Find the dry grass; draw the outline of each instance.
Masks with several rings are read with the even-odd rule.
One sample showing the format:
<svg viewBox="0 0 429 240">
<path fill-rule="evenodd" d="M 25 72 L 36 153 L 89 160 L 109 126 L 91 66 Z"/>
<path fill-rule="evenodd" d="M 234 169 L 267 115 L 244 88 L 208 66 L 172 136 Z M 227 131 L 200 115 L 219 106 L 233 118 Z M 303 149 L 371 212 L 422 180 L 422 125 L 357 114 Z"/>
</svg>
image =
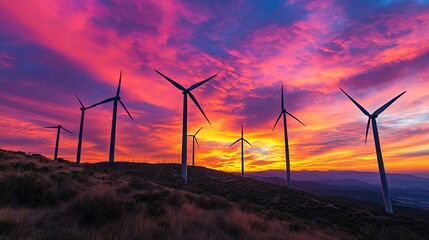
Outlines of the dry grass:
<svg viewBox="0 0 429 240">
<path fill-rule="evenodd" d="M 229 181 L 230 177 L 222 174 L 215 181 L 203 180 L 207 185 L 201 186 L 190 183 L 185 187 L 177 182 L 177 177 L 166 168 L 156 181 L 147 177 L 146 164 L 124 169 L 122 164 L 110 165 L 106 168 L 93 165 L 80 166 L 64 161 L 53 162 L 39 155 L 26 155 L 22 153 L 14 153 L 0 150 L 0 235 L 0 239 L 92 239 L 96 240 L 123 239 L 288 239 L 340 239 L 360 238 L 370 236 L 375 229 L 367 229 L 365 234 L 355 236 L 343 230 L 344 226 L 325 229 L 320 226 L 318 222 L 309 222 L 274 208 L 283 205 L 297 211 L 298 203 L 282 200 L 282 196 L 272 198 L 275 206 L 265 206 L 266 196 L 248 194 L 241 196 L 239 201 L 230 201 L 230 196 L 217 193 L 217 183 L 224 181 L 223 194 L 233 190 L 224 187 L 241 184 L 239 177 Z M 295 196 L 306 200 L 300 203 L 303 207 L 312 209 L 313 205 L 326 205 L 320 198 L 297 191 Z M 419 235 L 405 234 L 399 227 L 397 232 L 386 232 L 382 236 L 399 236 L 399 239 L 422 239 Z M 19 190 L 28 185 L 37 187 L 27 188 L 24 198 Z M 340 205 L 322 207 L 327 211 L 331 209 L 338 210 Z M 243 194 L 244 191 L 234 191 L 234 195 Z M 154 173 L 159 173 L 159 169 L 155 169 Z M 316 212 L 311 214 L 325 215 Z M 386 216 L 386 221 L 392 220 Z M 302 213 L 296 212 L 296 216 Z"/>
<path fill-rule="evenodd" d="M 181 190 L 176 190 L 139 177 L 116 174 L 109 171 L 94 171 L 63 161 L 54 162 L 38 155 L 29 155 L 4 151 L 0 151 L 0 168 L 2 172 L 0 179 L 0 239 L 7 239 L 136 239 L 331 239 L 337 239 L 317 229 L 310 229 L 306 226 L 295 228 L 290 227 L 294 223 L 269 217 L 260 212 L 243 211 L 240 205 L 215 195 L 196 194 Z M 29 184 L 37 187 L 27 188 L 24 197 L 14 196 L 22 194 L 19 190 Z"/>
</svg>

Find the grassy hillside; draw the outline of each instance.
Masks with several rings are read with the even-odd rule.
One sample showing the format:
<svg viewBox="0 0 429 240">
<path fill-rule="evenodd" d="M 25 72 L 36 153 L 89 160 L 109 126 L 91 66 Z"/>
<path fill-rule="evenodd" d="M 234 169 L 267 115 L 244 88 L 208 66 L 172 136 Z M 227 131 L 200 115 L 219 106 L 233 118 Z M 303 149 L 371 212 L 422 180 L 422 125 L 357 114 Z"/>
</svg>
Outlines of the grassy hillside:
<svg viewBox="0 0 429 240">
<path fill-rule="evenodd" d="M 11 239 L 351 239 L 423 239 L 429 235 L 429 221 L 402 212 L 389 217 L 382 210 L 335 198 L 321 197 L 308 193 L 200 167 L 188 167 L 189 181 L 185 186 L 179 182 L 180 166 L 176 164 L 106 163 L 77 165 L 64 161 L 55 162 L 39 155 L 29 155 L 0 150 L 0 238 Z"/>
</svg>

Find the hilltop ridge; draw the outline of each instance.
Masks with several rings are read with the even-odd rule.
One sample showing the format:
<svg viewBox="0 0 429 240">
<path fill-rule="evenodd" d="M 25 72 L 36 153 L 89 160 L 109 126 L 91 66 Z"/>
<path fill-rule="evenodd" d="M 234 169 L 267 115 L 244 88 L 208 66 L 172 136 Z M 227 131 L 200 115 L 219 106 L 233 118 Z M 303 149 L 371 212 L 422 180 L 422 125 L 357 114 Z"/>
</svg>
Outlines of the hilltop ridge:
<svg viewBox="0 0 429 240">
<path fill-rule="evenodd" d="M 0 150 L 0 167 L 2 174 L 0 178 L 0 237 L 7 239 L 26 238 L 61 239 L 114 239 L 160 239 L 193 239 L 197 238 L 212 239 L 382 239 L 423 239 L 429 235 L 429 221 L 407 212 L 400 212 L 390 215 L 379 209 L 357 202 L 331 197 L 324 197 L 301 191 L 287 188 L 252 179 L 201 167 L 189 167 L 189 176 L 187 185 L 180 183 L 180 164 L 154 164 L 118 162 L 113 164 L 103 163 L 77 165 L 66 161 L 52 161 L 42 156 Z"/>
</svg>

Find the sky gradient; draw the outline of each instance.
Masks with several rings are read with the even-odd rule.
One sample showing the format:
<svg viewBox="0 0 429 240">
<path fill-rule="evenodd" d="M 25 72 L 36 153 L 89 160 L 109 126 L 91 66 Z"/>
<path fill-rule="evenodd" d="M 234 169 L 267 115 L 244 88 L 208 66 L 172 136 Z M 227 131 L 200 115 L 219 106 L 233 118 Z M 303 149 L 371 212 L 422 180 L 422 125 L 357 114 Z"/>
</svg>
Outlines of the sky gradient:
<svg viewBox="0 0 429 240">
<path fill-rule="evenodd" d="M 214 75 L 218 76 L 193 92 L 213 125 L 208 124 L 195 105 L 188 99 L 188 133 L 193 134 L 199 127 L 204 126 L 198 136 L 200 147 L 196 151 L 196 164 L 225 171 L 240 171 L 240 146 L 227 147 L 240 137 L 240 122 L 244 124 L 244 135 L 254 147 L 245 147 L 245 170 L 250 171 L 285 168 L 282 124 L 271 131 L 280 110 L 280 91 L 282 82 L 285 87 L 285 103 L 287 110 L 304 122 L 306 127 L 288 117 L 288 127 L 292 170 L 349 170 L 378 171 L 372 132 L 365 147 L 364 140 L 367 119 L 339 89 L 341 87 L 371 113 L 401 92 L 408 91 L 377 118 L 386 172 L 429 172 L 429 1 L 298 1 L 66 1 L 6 0 L 0 3 L 0 148 L 43 154 L 52 158 L 56 136 L 55 129 L 42 128 L 61 124 L 72 133 L 61 133 L 59 157 L 75 161 L 80 115 L 80 106 L 74 95 L 78 95 L 87 106 L 115 95 L 120 70 L 123 70 L 121 98 L 136 121 L 131 121 L 122 108 L 118 108 L 116 148 L 116 160 L 155 162 L 180 162 L 181 147 L 182 93 L 153 70 L 158 70 L 186 87 Z M 86 111 L 81 162 L 107 161 L 110 138 L 112 102 Z M 191 159 L 191 138 L 188 138 L 188 163 Z"/>
</svg>

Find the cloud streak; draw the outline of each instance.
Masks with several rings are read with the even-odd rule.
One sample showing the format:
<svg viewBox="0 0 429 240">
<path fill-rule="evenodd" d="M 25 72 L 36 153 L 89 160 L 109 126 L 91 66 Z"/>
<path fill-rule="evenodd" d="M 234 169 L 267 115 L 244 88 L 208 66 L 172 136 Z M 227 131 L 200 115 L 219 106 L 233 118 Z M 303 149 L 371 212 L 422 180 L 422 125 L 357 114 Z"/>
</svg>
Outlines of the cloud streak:
<svg viewBox="0 0 429 240">
<path fill-rule="evenodd" d="M 288 118 L 292 169 L 329 169 L 376 170 L 375 154 L 370 137 L 367 147 L 363 143 L 366 119 L 337 88 L 342 87 L 371 112 L 404 90 L 408 92 L 378 118 L 386 169 L 391 172 L 423 170 L 429 171 L 427 153 L 427 123 L 429 95 L 426 90 L 429 77 L 429 6 L 421 1 L 394 1 L 381 3 L 377 1 L 251 1 L 202 2 L 198 1 L 75 1 L 71 2 L 18 0 L 0 2 L 0 54 L 0 108 L 2 115 L 0 122 L 0 148 L 52 155 L 55 134 L 41 127 L 60 124 L 76 133 L 71 136 L 61 135 L 60 156 L 71 160 L 75 158 L 80 110 L 74 94 L 78 94 L 85 104 L 90 105 L 115 94 L 119 72 L 123 70 L 122 98 L 136 121 L 131 123 L 124 111 L 118 110 L 117 158 L 126 160 L 179 162 L 181 137 L 182 93 L 153 71 L 157 69 L 187 87 L 214 74 L 219 76 L 193 92 L 213 124 L 209 126 L 197 108 L 189 101 L 188 129 L 192 131 L 204 125 L 198 139 L 202 147 L 197 150 L 197 164 L 227 171 L 240 171 L 239 149 L 226 147 L 239 137 L 240 123 L 244 124 L 246 137 L 255 147 L 246 149 L 246 170 L 284 169 L 283 132 L 279 129 L 271 131 L 280 109 L 280 85 L 284 83 L 286 108 L 308 126 L 304 127 Z M 83 145 L 83 162 L 106 161 L 108 153 L 112 106 L 108 104 L 87 111 Z"/>
</svg>

